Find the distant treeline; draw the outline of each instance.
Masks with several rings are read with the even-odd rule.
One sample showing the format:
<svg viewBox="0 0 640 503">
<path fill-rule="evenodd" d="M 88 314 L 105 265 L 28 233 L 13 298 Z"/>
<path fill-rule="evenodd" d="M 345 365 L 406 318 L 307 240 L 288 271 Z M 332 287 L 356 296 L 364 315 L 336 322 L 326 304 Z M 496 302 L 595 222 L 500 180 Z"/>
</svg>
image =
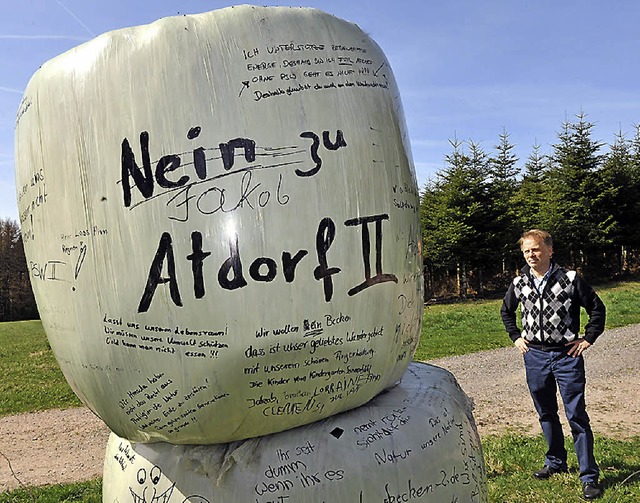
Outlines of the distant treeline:
<svg viewBox="0 0 640 503">
<path fill-rule="evenodd" d="M 18 223 L 9 219 L 0 219 L 0 322 L 31 319 L 38 319 L 38 313 L 31 287 L 27 264 L 24 253 L 21 234 Z"/>
<path fill-rule="evenodd" d="M 575 122 L 565 122 L 550 155 L 541 155 L 540 146 L 535 144 L 522 169 L 506 131 L 501 134 L 493 152 L 487 153 L 474 141 L 450 140 L 452 151 L 445 158 L 445 168 L 421 189 L 420 217 L 422 229 L 425 287 L 425 300 L 453 298 L 480 297 L 503 292 L 513 276 L 524 263 L 516 242 L 524 230 L 538 228 L 548 230 L 554 238 L 554 256 L 559 263 L 577 269 L 591 281 L 609 280 L 640 273 L 640 126 L 636 125 L 631 139 L 619 131 L 606 153 L 601 153 L 605 144 L 592 138 L 593 124 L 581 113 Z M 14 221 L 0 219 L 0 321 L 38 318 L 23 248 L 19 225 Z"/>
<path fill-rule="evenodd" d="M 487 153 L 475 142 L 450 141 L 453 150 L 445 158 L 445 168 L 421 190 L 421 218 L 425 275 L 425 298 L 483 296 L 493 292 L 502 292 L 518 269 L 524 265 L 517 242 L 524 229 L 539 228 L 549 231 L 554 239 L 554 257 L 560 264 L 574 268 L 593 281 L 601 281 L 639 273 L 640 269 L 640 126 L 634 126 L 634 134 L 630 139 L 621 131 L 615 134 L 615 140 L 606 153 L 601 153 L 605 144 L 592 139 L 593 124 L 581 113 L 574 122 L 564 122 L 550 155 L 541 155 L 539 145 L 535 145 L 522 170 L 506 131 L 501 134 L 493 152 Z"/>
</svg>

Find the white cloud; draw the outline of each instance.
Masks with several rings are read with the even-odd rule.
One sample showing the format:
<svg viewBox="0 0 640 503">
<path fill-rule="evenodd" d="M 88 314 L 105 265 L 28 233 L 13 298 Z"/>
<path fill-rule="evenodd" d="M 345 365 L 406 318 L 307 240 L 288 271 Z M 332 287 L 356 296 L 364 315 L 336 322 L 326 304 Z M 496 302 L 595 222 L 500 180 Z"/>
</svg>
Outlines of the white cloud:
<svg viewBox="0 0 640 503">
<path fill-rule="evenodd" d="M 0 40 L 66 40 L 80 41 L 82 42 L 87 41 L 91 38 L 85 36 L 85 37 L 69 35 L 26 35 L 4 34 L 0 34 Z"/>
<path fill-rule="evenodd" d="M 0 87 L 0 91 L 5 92 L 20 94 L 22 95 L 24 92 L 23 90 L 15 89 L 7 87 L 1 86 Z"/>
</svg>

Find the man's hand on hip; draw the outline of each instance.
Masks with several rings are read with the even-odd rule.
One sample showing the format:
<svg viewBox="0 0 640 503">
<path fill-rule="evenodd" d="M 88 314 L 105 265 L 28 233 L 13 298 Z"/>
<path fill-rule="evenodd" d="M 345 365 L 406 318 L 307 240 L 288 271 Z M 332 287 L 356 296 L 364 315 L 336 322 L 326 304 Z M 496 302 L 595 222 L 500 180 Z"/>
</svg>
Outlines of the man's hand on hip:
<svg viewBox="0 0 640 503">
<path fill-rule="evenodd" d="M 529 343 L 525 339 L 521 337 L 514 342 L 515 345 L 523 355 L 525 353 L 530 350 L 529 349 L 528 345 Z"/>
<path fill-rule="evenodd" d="M 567 354 L 574 357 L 580 356 L 585 350 L 592 345 L 583 338 L 579 338 L 567 343 L 566 346 L 571 346 Z"/>
</svg>

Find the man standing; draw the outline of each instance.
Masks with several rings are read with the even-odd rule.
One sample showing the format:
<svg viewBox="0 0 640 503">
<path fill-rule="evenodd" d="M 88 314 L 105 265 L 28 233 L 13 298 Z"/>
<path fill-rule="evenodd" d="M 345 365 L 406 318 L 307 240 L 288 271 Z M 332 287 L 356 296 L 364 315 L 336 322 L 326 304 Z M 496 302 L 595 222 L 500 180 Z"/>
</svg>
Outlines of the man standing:
<svg viewBox="0 0 640 503">
<path fill-rule="evenodd" d="M 589 500 L 598 499 L 603 493 L 598 483 L 599 469 L 593 454 L 594 439 L 585 405 L 585 373 L 582 353 L 590 347 L 604 330 L 605 320 L 605 306 L 592 288 L 574 271 L 561 268 L 552 260 L 553 250 L 552 238 L 546 231 L 534 229 L 524 233 L 519 242 L 527 264 L 512 282 L 503 300 L 501 316 L 508 334 L 524 357 L 527 382 L 548 447 L 544 467 L 533 474 L 537 479 L 546 479 L 557 472 L 567 472 L 567 457 L 562 429 L 558 414 L 557 389 L 559 388 L 570 427 L 578 460 L 584 497 Z M 589 316 L 584 337 L 580 337 L 580 307 L 584 307 Z M 517 326 L 516 309 L 520 303 L 522 330 Z"/>
</svg>

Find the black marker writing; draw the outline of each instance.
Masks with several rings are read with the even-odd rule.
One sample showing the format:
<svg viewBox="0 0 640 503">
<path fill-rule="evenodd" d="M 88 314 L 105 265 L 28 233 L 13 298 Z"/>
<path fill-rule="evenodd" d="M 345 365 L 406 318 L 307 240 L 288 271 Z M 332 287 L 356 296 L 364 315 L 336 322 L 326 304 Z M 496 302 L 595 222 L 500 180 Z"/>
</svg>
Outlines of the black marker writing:
<svg viewBox="0 0 640 503">
<path fill-rule="evenodd" d="M 365 280 L 360 284 L 349 290 L 348 294 L 352 296 L 358 293 L 364 289 L 379 283 L 391 281 L 397 283 L 399 278 L 392 274 L 384 274 L 382 271 L 382 221 L 390 219 L 387 214 L 376 215 L 351 219 L 345 222 L 345 226 L 352 226 L 361 225 L 362 235 L 362 248 L 365 273 Z M 371 252 L 370 247 L 370 236 L 368 224 L 375 222 L 376 235 L 375 239 L 376 259 L 376 275 L 372 277 L 371 273 L 370 256 Z"/>
<path fill-rule="evenodd" d="M 158 284 L 169 282 L 171 298 L 175 305 L 182 306 L 182 304 L 175 272 L 175 263 L 172 244 L 172 239 L 170 234 L 166 232 L 162 234 L 156 254 L 150 268 L 148 279 L 144 292 L 138 307 L 138 312 L 147 312 Z M 161 277 L 162 268 L 166 258 L 167 264 L 168 278 Z"/>
<path fill-rule="evenodd" d="M 256 158 L 255 141 L 244 138 L 237 138 L 226 143 L 220 143 L 219 146 L 222 156 L 223 166 L 225 170 L 229 170 L 234 166 L 235 152 L 236 147 L 244 149 L 244 156 L 246 161 L 250 163 L 255 161 Z"/>
<path fill-rule="evenodd" d="M 314 277 L 318 280 L 323 280 L 323 284 L 325 301 L 329 302 L 333 295 L 333 284 L 331 276 L 340 272 L 340 268 L 334 267 L 332 268 L 328 267 L 327 257 L 327 253 L 335 237 L 335 223 L 329 218 L 325 218 L 320 222 L 316 236 L 316 244 L 317 256 L 319 264 L 314 271 Z"/>
<path fill-rule="evenodd" d="M 242 149 L 244 160 L 250 164 L 255 162 L 258 155 L 255 141 L 248 138 L 236 138 L 218 144 L 223 172 L 212 176 L 208 174 L 206 151 L 205 147 L 199 146 L 193 149 L 192 162 L 183 162 L 181 154 L 173 153 L 162 156 L 153 169 L 150 153 L 150 139 L 148 131 L 142 131 L 139 137 L 142 167 L 139 166 L 129 140 L 125 137 L 121 144 L 121 179 L 124 207 L 136 207 L 140 202 L 132 205 L 132 189 L 136 186 L 145 201 L 168 192 L 188 190 L 196 184 L 209 183 L 221 178 L 260 169 L 281 168 L 291 164 L 302 164 L 302 160 L 262 165 L 258 164 L 234 170 L 236 149 Z M 300 134 L 301 138 L 310 138 L 312 142 L 308 152 L 315 166 L 308 170 L 295 169 L 295 173 L 301 177 L 309 177 L 317 174 L 322 165 L 322 159 L 319 154 L 320 138 L 315 132 L 307 131 Z M 322 145 L 328 150 L 335 150 L 347 146 L 343 132 L 337 129 L 335 140 L 330 140 L 329 131 L 322 131 Z M 183 167 L 193 164 L 197 179 L 193 180 L 188 174 L 184 174 L 176 180 L 170 179 L 168 175 Z M 201 129 L 198 125 L 190 128 L 186 136 L 191 141 L 199 137 Z M 277 149 L 269 147 L 261 147 L 264 156 L 279 157 L 283 154 L 273 154 Z M 211 190 L 221 192 L 220 208 L 224 202 L 222 189 L 214 186 Z M 155 194 L 155 184 L 166 191 Z M 292 147 L 290 153 L 283 155 L 293 155 L 301 152 Z M 245 191 L 235 210 L 248 195 Z M 192 197 L 188 193 L 182 205 L 187 203 Z"/>
<path fill-rule="evenodd" d="M 217 284 L 225 290 L 232 291 L 248 286 L 248 278 L 258 283 L 269 283 L 275 280 L 282 266 L 282 276 L 288 284 L 295 281 L 297 267 L 310 252 L 305 249 L 300 249 L 296 252 L 282 251 L 280 262 L 271 257 L 263 256 L 254 258 L 249 265 L 246 278 L 241 255 L 239 235 L 233 234 L 228 240 L 229 254 L 219 267 L 217 273 Z M 365 279 L 362 283 L 348 290 L 348 295 L 352 296 L 371 286 L 386 282 L 398 282 L 396 275 L 382 273 L 382 221 L 390 218 L 385 214 L 347 219 L 345 227 L 361 225 L 363 259 Z M 175 260 L 172 236 L 167 232 L 163 232 L 150 268 L 146 284 L 138 308 L 138 312 L 145 312 L 149 309 L 158 285 L 169 283 L 170 297 L 176 306 L 183 307 L 176 273 Z M 317 264 L 313 271 L 314 278 L 322 283 L 325 302 L 331 302 L 334 292 L 334 283 L 333 276 L 341 272 L 342 268 L 329 265 L 328 253 L 337 237 L 335 223 L 331 218 L 325 217 L 320 221 L 316 233 L 315 247 Z M 199 300 L 206 295 L 204 262 L 212 253 L 204 248 L 202 233 L 195 231 L 191 233 L 191 252 L 185 257 L 191 264 L 194 297 Z M 368 226 L 371 222 L 376 224 L 375 252 L 376 256 L 376 274 L 372 276 L 370 261 L 371 248 Z M 162 272 L 166 262 L 167 277 L 163 277 Z"/>
<path fill-rule="evenodd" d="M 303 177 L 309 177 L 315 175 L 320 169 L 322 165 L 322 160 L 318 154 L 318 150 L 320 143 L 319 138 L 314 132 L 301 132 L 300 137 L 305 138 L 309 138 L 313 141 L 310 150 L 312 160 L 315 162 L 315 167 L 308 171 L 304 171 L 297 169 L 295 171 L 298 176 Z M 342 147 L 346 147 L 347 145 L 344 139 L 343 132 L 337 129 L 335 142 L 331 142 L 328 131 L 323 131 L 323 145 L 329 150 L 336 150 Z"/>
<path fill-rule="evenodd" d="M 234 240 L 229 240 L 230 255 L 221 266 L 218 273 L 218 281 L 221 287 L 228 290 L 234 290 L 246 286 L 247 282 L 244 277 L 242 271 L 242 266 L 239 253 L 238 239 L 238 235 L 234 234 Z M 233 273 L 232 279 L 229 279 L 229 273 Z"/>
<path fill-rule="evenodd" d="M 196 231 L 191 234 L 192 247 L 193 253 L 187 256 L 188 260 L 192 261 L 192 270 L 194 281 L 194 294 L 195 298 L 202 298 L 205 294 L 204 282 L 202 270 L 204 259 L 212 253 L 210 252 L 202 252 L 202 233 Z"/>
</svg>

